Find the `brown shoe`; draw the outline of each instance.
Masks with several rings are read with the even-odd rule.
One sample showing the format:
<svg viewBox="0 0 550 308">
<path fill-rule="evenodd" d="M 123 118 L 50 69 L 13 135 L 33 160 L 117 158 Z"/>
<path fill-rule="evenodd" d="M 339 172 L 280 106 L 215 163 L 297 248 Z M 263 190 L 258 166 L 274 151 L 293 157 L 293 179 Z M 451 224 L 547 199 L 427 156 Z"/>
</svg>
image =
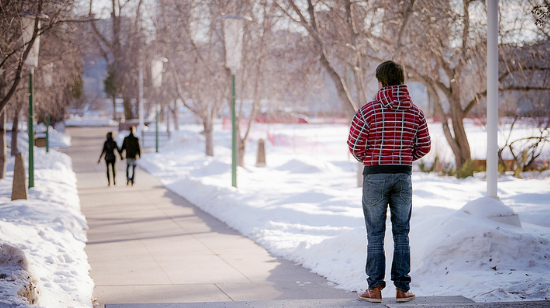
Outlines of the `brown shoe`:
<svg viewBox="0 0 550 308">
<path fill-rule="evenodd" d="M 407 302 L 412 300 L 415 299 L 415 294 L 410 291 L 405 292 L 398 289 L 397 288 L 396 297 L 396 302 Z"/>
<path fill-rule="evenodd" d="M 381 303 L 382 301 L 382 297 L 381 292 L 382 288 L 382 284 L 381 284 L 376 287 L 372 289 L 368 289 L 363 293 L 358 295 L 359 300 L 366 301 L 374 303 Z"/>
</svg>

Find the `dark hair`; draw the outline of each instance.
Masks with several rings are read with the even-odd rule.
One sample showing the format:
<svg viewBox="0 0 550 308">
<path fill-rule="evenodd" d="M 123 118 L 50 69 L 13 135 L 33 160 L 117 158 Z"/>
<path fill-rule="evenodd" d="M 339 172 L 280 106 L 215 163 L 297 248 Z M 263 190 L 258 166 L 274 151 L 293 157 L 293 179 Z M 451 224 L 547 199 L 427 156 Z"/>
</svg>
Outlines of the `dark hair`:
<svg viewBox="0 0 550 308">
<path fill-rule="evenodd" d="M 107 139 L 112 139 L 113 137 L 112 136 L 112 132 L 108 132 L 106 135 Z"/>
<path fill-rule="evenodd" d="M 376 77 L 379 82 L 381 82 L 382 86 L 386 87 L 387 86 L 400 85 L 404 83 L 404 71 L 402 66 L 392 61 L 385 61 L 378 66 L 376 70 Z"/>
</svg>

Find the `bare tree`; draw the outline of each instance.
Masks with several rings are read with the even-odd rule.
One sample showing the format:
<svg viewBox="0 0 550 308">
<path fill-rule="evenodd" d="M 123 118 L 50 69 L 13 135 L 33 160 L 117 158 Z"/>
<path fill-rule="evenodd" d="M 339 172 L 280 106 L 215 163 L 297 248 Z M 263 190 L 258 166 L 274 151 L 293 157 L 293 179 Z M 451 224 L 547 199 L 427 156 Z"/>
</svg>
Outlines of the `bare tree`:
<svg viewBox="0 0 550 308">
<path fill-rule="evenodd" d="M 38 71 L 34 82 L 36 91 L 36 112 L 38 122 L 45 122 L 46 117 L 50 117 L 52 123 L 63 121 L 66 109 L 74 100 L 79 99 L 82 95 L 83 82 L 82 79 L 82 46 L 78 44 L 79 27 L 73 26 L 57 27 L 48 32 L 43 34 L 43 40 L 41 41 L 40 56 L 41 65 L 42 69 Z"/>
<path fill-rule="evenodd" d="M 58 27 L 62 24 L 87 21 L 74 16 L 75 0 L 51 1 L 37 0 L 39 1 L 8 1 L 0 6 L 0 26 L 3 30 L 0 35 L 0 69 L 4 71 L 7 88 L 0 101 L 0 112 L 6 106 L 11 98 L 17 90 L 23 74 L 23 65 L 36 38 Z M 39 18 L 36 18 L 32 37 L 29 42 L 23 42 L 21 32 L 21 19 L 24 12 L 29 13 L 35 16 L 42 18 L 41 27 L 39 29 Z M 42 16 L 49 16 L 46 20 Z"/>
<path fill-rule="evenodd" d="M 273 16 L 273 6 L 271 6 L 265 1 L 254 2 L 250 1 L 243 6 L 244 14 L 251 18 L 251 21 L 245 22 L 243 44 L 243 65 L 240 76 L 240 94 L 241 98 L 240 103 L 237 107 L 236 120 L 237 124 L 237 147 L 238 149 L 237 162 L 239 166 L 245 167 L 244 155 L 246 150 L 246 143 L 253 123 L 260 108 L 260 101 L 265 94 L 265 83 L 269 75 L 271 76 L 270 80 L 277 78 L 269 68 L 269 64 L 267 58 L 270 56 L 268 42 L 273 39 L 273 28 L 276 20 Z M 244 98 L 251 102 L 252 107 L 247 110 L 244 107 L 246 102 Z M 241 133 L 241 123 L 246 121 L 246 129 Z M 259 4 L 259 8 L 254 7 L 255 4 Z"/>
<path fill-rule="evenodd" d="M 458 169 L 471 158 L 469 142 L 464 127 L 463 120 L 476 105 L 486 97 L 486 78 L 485 74 L 486 60 L 486 25 L 478 13 L 485 8 L 482 2 L 469 0 L 453 2 L 447 0 L 437 1 L 420 1 L 410 0 L 405 7 L 386 5 L 384 9 L 385 18 L 382 35 L 375 40 L 382 49 L 375 55 L 367 55 L 372 59 L 381 61 L 386 53 L 405 65 L 408 81 L 420 81 L 426 86 L 434 107 L 434 113 L 442 122 L 445 136 L 455 156 L 455 163 Z M 535 64 L 534 58 L 544 59 L 529 50 L 533 47 L 523 47 L 512 56 L 505 43 L 501 43 L 499 50 L 500 57 L 499 72 L 500 91 L 505 91 L 534 89 L 531 87 L 522 87 L 520 79 L 529 71 L 544 71 L 548 69 L 542 62 Z M 500 6 L 509 15 L 519 14 L 515 18 L 519 20 L 525 19 L 524 12 L 512 12 L 512 4 Z M 501 20 L 501 37 L 518 38 L 514 31 L 507 32 Z M 448 100 L 450 110 L 444 111 L 443 100 Z M 397 40 L 389 39 L 396 34 Z"/>
<path fill-rule="evenodd" d="M 458 168 L 471 158 L 469 142 L 464 127 L 463 120 L 469 113 L 486 95 L 485 83 L 486 29 L 484 18 L 484 2 L 471 0 L 457 1 L 442 0 L 438 1 L 410 0 L 399 2 L 378 1 L 374 0 L 361 2 L 343 1 L 336 2 L 304 0 L 289 0 L 276 2 L 288 18 L 305 29 L 314 43 L 319 53 L 319 61 L 333 81 L 339 95 L 349 114 L 366 101 L 365 96 L 356 95 L 355 101 L 350 91 L 352 82 L 346 81 L 346 67 L 352 68 L 357 93 L 365 93 L 365 73 L 373 63 L 379 63 L 388 59 L 395 59 L 406 67 L 407 81 L 420 81 L 425 85 L 433 103 L 435 115 L 442 121 L 445 136 L 455 156 L 455 163 Z M 532 46 L 525 46 L 511 56 L 505 45 L 511 45 L 527 27 L 525 21 L 531 19 L 528 4 L 524 5 L 515 1 L 505 1 L 501 7 L 508 19 L 501 22 L 502 46 L 500 50 L 500 82 L 502 91 L 513 91 L 546 88 L 546 85 L 528 85 L 518 81 L 519 77 L 530 75 L 529 71 L 545 71 L 544 58 L 526 50 L 537 49 Z M 544 39 L 544 30 L 541 26 L 539 39 Z M 450 106 L 447 111 L 442 101 L 448 101 Z M 539 64 L 532 63 L 535 58 L 539 60 Z M 523 53 L 519 61 L 516 55 Z M 514 27 L 505 27 L 510 22 Z M 517 5 L 523 5 L 519 11 Z"/>
<path fill-rule="evenodd" d="M 22 42 L 21 37 L 21 17 L 24 11 L 28 10 L 32 12 L 38 17 L 44 13 L 43 0 L 39 0 L 34 6 L 29 3 L 19 3 L 9 2 L 1 7 L 0 15 L 2 24 L 2 29 L 7 29 L 7 31 L 2 31 L 3 35 L 0 41 L 1 45 L 2 43 L 0 69 L 6 71 L 7 78 L 10 82 L 11 86 L 7 92 L 2 98 L 0 102 L 0 112 L 2 111 L 16 91 L 22 76 L 24 62 L 28 56 L 34 43 L 40 32 L 39 25 L 39 19 L 36 17 L 32 37 L 29 42 Z"/>
<path fill-rule="evenodd" d="M 0 93 L 0 113 L 5 113 L 11 99 L 17 96 L 24 73 L 23 66 L 37 37 L 49 37 L 46 43 L 43 39 L 42 46 L 54 43 L 61 33 L 71 32 L 65 27 L 59 27 L 64 24 L 84 21 L 75 16 L 74 10 L 75 0 L 51 1 L 24 1 L 2 1 L 0 8 L 0 28 L 2 28 L 0 35 L 0 79 L 1 86 Z M 36 17 L 30 42 L 24 42 L 22 38 L 22 28 L 21 24 L 23 13 L 29 14 Z M 6 162 L 5 155 L 5 130 L 1 130 L 0 145 L 3 149 L 0 153 L 0 169 L 4 171 Z M 14 125 L 15 131 L 12 131 L 12 155 L 17 151 L 17 135 L 18 125 Z M 16 102 L 15 109 L 14 122 L 18 122 L 22 102 Z M 39 99 L 38 106 L 45 110 L 51 109 L 44 99 L 41 105 Z M 42 55 L 47 48 L 42 49 L 40 63 L 49 62 L 48 57 Z M 67 46 L 66 58 L 77 59 L 69 51 L 71 47 Z M 39 96 L 47 96 L 54 92 L 41 91 Z M 59 76 L 65 75 L 62 69 L 58 67 Z M 38 68 L 35 75 L 40 76 L 43 72 Z M 38 22 L 42 19 L 40 29 Z M 52 35 L 55 31 L 56 35 Z"/>
<path fill-rule="evenodd" d="M 91 24 L 91 28 L 94 34 L 95 45 L 103 56 L 108 65 L 108 77 L 105 81 L 107 93 L 112 100 L 114 113 L 116 113 L 116 98 L 121 96 L 123 100 L 124 114 L 125 119 L 131 119 L 135 118 L 134 107 L 132 103 L 133 99 L 137 104 L 138 92 L 138 70 L 144 68 L 144 62 L 147 57 L 145 56 L 147 48 L 146 43 L 148 34 L 144 25 L 144 17 L 142 16 L 145 4 L 143 0 L 128 1 L 118 0 L 111 0 L 110 12 L 111 18 L 109 21 L 110 30 L 105 26 L 105 22 L 100 26 L 97 21 L 92 20 Z M 95 14 L 92 10 L 94 0 L 90 0 L 90 6 L 89 15 L 93 17 Z M 116 119 L 116 114 L 112 116 Z"/>
<path fill-rule="evenodd" d="M 245 167 L 244 155 L 246 151 L 247 140 L 256 117 L 264 106 L 260 102 L 287 101 L 294 109 L 298 107 L 300 101 L 304 101 L 316 89 L 312 86 L 321 79 L 310 76 L 320 76 L 317 61 L 313 60 L 316 54 L 310 47 L 310 42 L 304 42 L 303 36 L 284 30 L 277 30 L 277 23 L 282 21 L 278 13 L 280 9 L 277 5 L 270 1 L 262 0 L 258 1 L 242 1 L 238 7 L 226 7 L 225 11 L 235 12 L 251 18 L 244 23 L 243 44 L 243 56 L 242 67 L 238 75 L 239 98 L 236 103 L 237 141 L 238 154 L 237 159 L 238 166 Z M 227 69 L 226 74 L 228 81 L 231 72 Z"/>
<path fill-rule="evenodd" d="M 504 122 L 502 134 L 505 140 L 504 144 L 500 147 L 498 152 L 499 162 L 506 172 L 509 166 L 505 165 L 504 156 L 505 151 L 511 155 L 515 166 L 514 171 L 517 177 L 522 171 L 530 171 L 540 169 L 541 165 L 538 160 L 541 158 L 545 148 L 550 142 L 550 103 L 547 98 L 550 93 L 548 90 L 531 90 L 527 91 L 519 91 L 511 92 L 506 98 L 514 102 L 511 104 L 506 104 L 504 112 L 506 117 L 502 119 Z M 524 134 L 520 137 L 514 136 L 514 131 L 517 126 L 520 126 L 527 131 L 531 131 L 529 135 Z"/>
<path fill-rule="evenodd" d="M 189 1 L 185 2 L 170 0 L 161 1 L 161 16 L 166 22 L 165 30 L 167 34 L 164 38 L 167 42 L 166 56 L 169 62 L 168 75 L 172 77 L 173 87 L 174 92 L 183 104 L 191 111 L 201 119 L 204 128 L 205 144 L 205 153 L 210 156 L 214 156 L 214 141 L 213 137 L 214 121 L 227 98 L 229 87 L 225 75 L 223 56 L 223 47 L 221 37 L 221 31 L 218 18 L 222 13 L 218 6 L 198 1 Z M 201 38 L 196 35 L 197 27 L 203 32 Z"/>
<path fill-rule="evenodd" d="M 364 33 L 363 25 L 368 12 L 373 7 L 348 0 L 341 2 L 315 2 L 307 0 L 307 9 L 301 9 L 301 5 L 295 0 L 288 0 L 284 3 L 276 2 L 280 8 L 290 19 L 304 28 L 310 36 L 319 55 L 319 61 L 335 85 L 339 97 L 342 102 L 346 115 L 350 118 L 360 106 L 366 103 L 366 99 L 364 75 L 364 56 L 367 46 L 362 43 L 361 37 Z M 345 72 L 352 73 L 354 81 L 346 83 Z M 350 88 L 355 84 L 357 96 L 354 101 Z"/>
</svg>

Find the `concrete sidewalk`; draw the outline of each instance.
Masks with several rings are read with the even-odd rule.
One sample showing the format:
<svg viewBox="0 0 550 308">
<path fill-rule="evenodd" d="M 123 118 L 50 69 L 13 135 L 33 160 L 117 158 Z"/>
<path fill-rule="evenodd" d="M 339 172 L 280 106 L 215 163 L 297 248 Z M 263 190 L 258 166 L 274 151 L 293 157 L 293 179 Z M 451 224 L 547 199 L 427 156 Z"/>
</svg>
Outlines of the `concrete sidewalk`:
<svg viewBox="0 0 550 308">
<path fill-rule="evenodd" d="M 271 256 L 266 250 L 162 186 L 158 180 L 143 170 L 136 168 L 136 185 L 126 187 L 125 172 L 125 161 L 117 161 L 117 186 L 107 187 L 104 162 L 97 163 L 108 128 L 87 128 L 67 128 L 72 138 L 72 146 L 64 151 L 71 156 L 78 181 L 78 188 L 82 211 L 86 216 L 89 226 L 86 250 L 92 270 L 91 275 L 96 285 L 94 292 L 99 308 L 107 304 L 134 303 L 184 303 L 283 300 L 302 299 L 356 299 L 356 294 L 336 289 L 325 279 L 285 260 Z"/>
</svg>

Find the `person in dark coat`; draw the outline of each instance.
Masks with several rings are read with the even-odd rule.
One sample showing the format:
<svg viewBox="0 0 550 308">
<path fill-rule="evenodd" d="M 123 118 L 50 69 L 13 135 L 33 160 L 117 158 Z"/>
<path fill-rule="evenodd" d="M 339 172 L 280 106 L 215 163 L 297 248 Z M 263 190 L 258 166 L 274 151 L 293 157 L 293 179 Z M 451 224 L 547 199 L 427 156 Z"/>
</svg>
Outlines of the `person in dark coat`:
<svg viewBox="0 0 550 308">
<path fill-rule="evenodd" d="M 110 186 L 110 182 L 109 165 L 112 169 L 113 179 L 113 185 L 116 185 L 116 181 L 115 164 L 116 160 L 115 149 L 118 153 L 119 151 L 118 147 L 116 143 L 113 139 L 112 132 L 108 132 L 106 136 L 106 141 L 104 142 L 103 149 L 99 158 L 98 163 L 99 164 L 103 155 L 105 155 L 105 160 L 107 169 L 107 173 L 108 186 Z M 122 155 L 121 158 L 122 160 Z"/>
<path fill-rule="evenodd" d="M 124 151 L 126 151 L 126 155 L 127 167 L 126 172 L 127 182 L 128 186 L 130 182 L 134 186 L 135 173 L 136 163 L 137 156 L 141 157 L 141 151 L 138 138 L 134 136 L 134 131 L 135 131 L 134 127 L 130 127 L 130 134 L 124 138 L 122 146 L 120 150 L 120 155 Z M 132 170 L 132 174 L 130 178 L 129 171 L 131 166 Z"/>
</svg>

